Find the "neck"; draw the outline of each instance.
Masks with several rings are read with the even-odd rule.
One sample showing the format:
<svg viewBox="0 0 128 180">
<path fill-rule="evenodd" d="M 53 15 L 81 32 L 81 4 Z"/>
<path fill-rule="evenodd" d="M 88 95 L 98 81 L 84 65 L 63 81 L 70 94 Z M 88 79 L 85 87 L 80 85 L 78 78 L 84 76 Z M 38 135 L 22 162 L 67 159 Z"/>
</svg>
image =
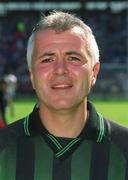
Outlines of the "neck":
<svg viewBox="0 0 128 180">
<path fill-rule="evenodd" d="M 87 104 L 83 103 L 78 107 L 66 110 L 57 111 L 55 110 L 49 110 L 49 108 L 42 106 L 40 106 L 40 117 L 43 124 L 48 131 L 55 136 L 60 137 L 62 137 L 73 138 L 78 136 L 85 125 L 87 120 L 88 114 L 87 108 Z"/>
</svg>

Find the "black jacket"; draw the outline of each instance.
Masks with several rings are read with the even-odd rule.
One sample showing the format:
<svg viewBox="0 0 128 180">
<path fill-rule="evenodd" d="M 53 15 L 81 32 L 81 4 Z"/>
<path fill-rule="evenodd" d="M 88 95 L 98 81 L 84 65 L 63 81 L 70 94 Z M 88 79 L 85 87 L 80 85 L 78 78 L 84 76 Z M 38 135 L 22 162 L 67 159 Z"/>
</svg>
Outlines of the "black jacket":
<svg viewBox="0 0 128 180">
<path fill-rule="evenodd" d="M 86 124 L 86 125 L 77 138 L 64 138 L 56 137 L 49 133 L 42 124 L 40 120 L 38 111 L 38 107 L 35 107 L 32 113 L 26 117 L 10 125 L 5 128 L 0 130 L 0 180 L 79 180 L 128 180 L 128 129 L 104 118 L 99 114 L 96 111 L 92 104 L 88 102 L 88 108 L 90 112 L 90 116 Z"/>
</svg>

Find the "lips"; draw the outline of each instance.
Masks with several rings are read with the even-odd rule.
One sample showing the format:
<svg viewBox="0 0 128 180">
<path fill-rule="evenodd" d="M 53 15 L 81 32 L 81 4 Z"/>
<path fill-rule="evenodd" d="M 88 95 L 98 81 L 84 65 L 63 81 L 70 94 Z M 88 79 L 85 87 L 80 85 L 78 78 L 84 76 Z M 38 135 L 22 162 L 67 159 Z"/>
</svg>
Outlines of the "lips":
<svg viewBox="0 0 128 180">
<path fill-rule="evenodd" d="M 61 90 L 65 89 L 69 89 L 72 88 L 73 85 L 72 84 L 62 83 L 56 83 L 58 84 L 53 84 L 52 87 L 52 89 Z"/>
</svg>

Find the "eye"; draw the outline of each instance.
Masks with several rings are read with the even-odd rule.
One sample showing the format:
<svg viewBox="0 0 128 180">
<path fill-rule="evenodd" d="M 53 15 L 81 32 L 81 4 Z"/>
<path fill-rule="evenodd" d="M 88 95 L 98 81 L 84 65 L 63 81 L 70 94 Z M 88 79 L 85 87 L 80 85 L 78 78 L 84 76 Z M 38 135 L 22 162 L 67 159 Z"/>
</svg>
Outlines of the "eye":
<svg viewBox="0 0 128 180">
<path fill-rule="evenodd" d="M 49 63 L 53 61 L 53 58 L 51 57 L 46 57 L 42 59 L 41 58 L 41 63 Z"/>
<path fill-rule="evenodd" d="M 77 57 L 73 56 L 68 57 L 68 60 L 71 61 L 81 61 L 81 59 Z"/>
</svg>

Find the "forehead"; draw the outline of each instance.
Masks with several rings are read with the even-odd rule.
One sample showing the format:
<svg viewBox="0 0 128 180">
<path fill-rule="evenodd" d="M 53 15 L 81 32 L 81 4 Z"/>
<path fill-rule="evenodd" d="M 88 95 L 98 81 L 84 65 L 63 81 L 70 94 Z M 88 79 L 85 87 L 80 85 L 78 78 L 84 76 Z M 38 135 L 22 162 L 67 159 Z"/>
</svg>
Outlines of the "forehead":
<svg viewBox="0 0 128 180">
<path fill-rule="evenodd" d="M 70 29 L 63 32 L 56 32 L 56 31 L 52 29 L 48 29 L 40 31 L 36 34 L 35 39 L 35 43 L 38 44 L 41 42 L 43 45 L 43 43 L 47 43 L 52 41 L 57 42 L 68 42 L 77 41 L 77 43 L 82 42 L 86 43 L 87 39 L 85 35 L 84 30 L 79 27 L 74 27 Z"/>
<path fill-rule="evenodd" d="M 90 55 L 88 49 L 88 43 L 87 41 L 88 37 L 86 37 L 84 30 L 79 27 L 76 27 L 72 28 L 63 32 L 56 32 L 56 31 L 52 29 L 48 29 L 40 31 L 36 34 L 34 43 L 34 47 L 33 52 L 32 59 L 35 59 L 39 57 L 48 52 L 56 53 L 60 52 L 65 54 L 67 52 L 77 52 L 83 56 L 84 57 L 85 55 L 87 59 L 90 59 Z"/>
</svg>

